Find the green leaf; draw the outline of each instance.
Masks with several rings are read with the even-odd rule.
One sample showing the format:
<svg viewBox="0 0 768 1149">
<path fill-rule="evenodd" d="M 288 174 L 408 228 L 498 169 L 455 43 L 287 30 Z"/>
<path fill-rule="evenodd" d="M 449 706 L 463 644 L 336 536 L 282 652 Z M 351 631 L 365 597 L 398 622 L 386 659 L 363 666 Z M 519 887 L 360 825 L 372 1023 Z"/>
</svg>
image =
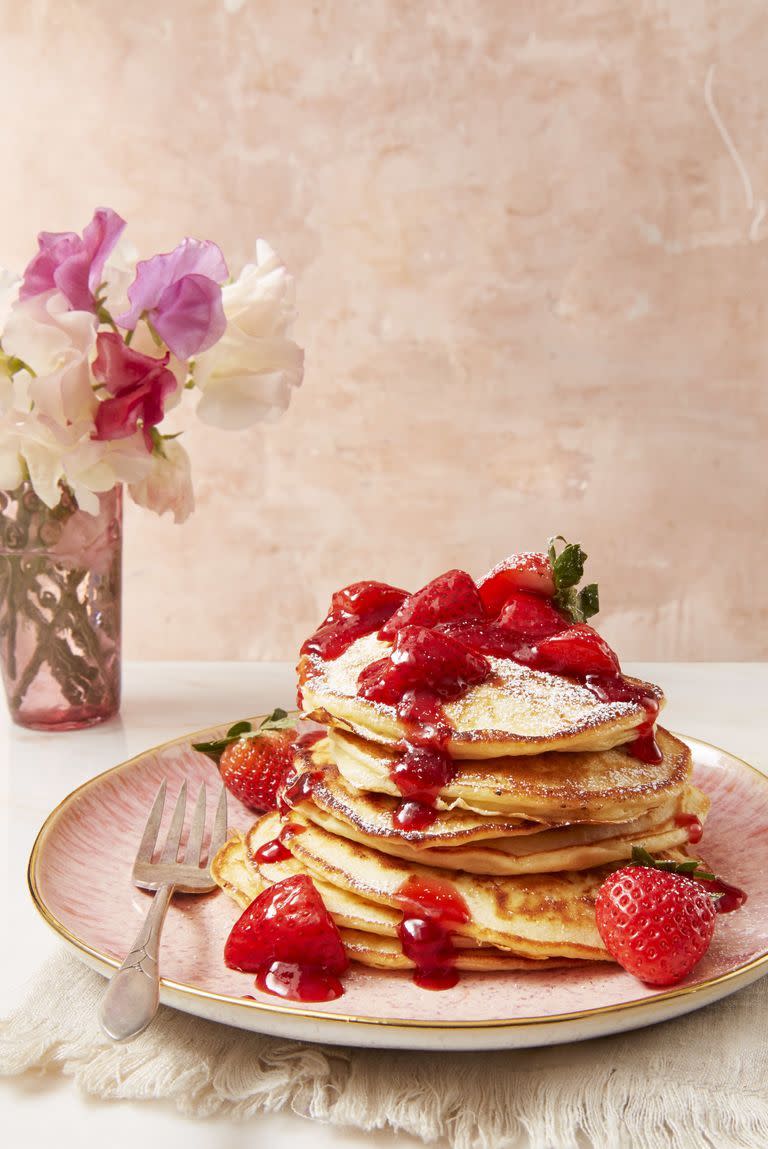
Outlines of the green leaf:
<svg viewBox="0 0 768 1149">
<path fill-rule="evenodd" d="M 227 740 L 233 740 L 243 734 L 252 731 L 252 724 L 248 721 L 240 721 L 232 726 L 227 732 Z"/>
<path fill-rule="evenodd" d="M 212 756 L 220 754 L 233 739 L 228 739 L 223 739 L 192 744 L 193 749 Z"/>
<path fill-rule="evenodd" d="M 296 725 L 294 720 L 289 717 L 287 712 L 281 708 L 276 708 L 261 724 L 259 730 L 271 730 L 291 728 Z"/>
<path fill-rule="evenodd" d="M 584 564 L 588 556 L 579 544 L 567 542 L 563 536 L 556 536 L 548 540 L 548 554 L 552 568 L 555 586 L 554 605 L 574 623 L 582 623 L 599 612 L 599 597 L 598 586 L 592 582 L 580 590 L 576 589 L 584 574 Z M 557 543 L 562 543 L 563 547 L 558 555 Z"/>
<path fill-rule="evenodd" d="M 690 859 L 684 862 L 676 862 L 672 860 L 655 859 L 644 847 L 633 846 L 631 860 L 633 864 L 655 869 L 674 874 L 678 874 L 700 880 L 713 880 L 715 875 L 703 869 L 699 869 L 700 862 L 695 859 Z"/>
<path fill-rule="evenodd" d="M 599 593 L 597 584 L 591 583 L 580 590 L 579 595 L 579 602 L 583 620 L 585 620 L 599 613 Z"/>
</svg>

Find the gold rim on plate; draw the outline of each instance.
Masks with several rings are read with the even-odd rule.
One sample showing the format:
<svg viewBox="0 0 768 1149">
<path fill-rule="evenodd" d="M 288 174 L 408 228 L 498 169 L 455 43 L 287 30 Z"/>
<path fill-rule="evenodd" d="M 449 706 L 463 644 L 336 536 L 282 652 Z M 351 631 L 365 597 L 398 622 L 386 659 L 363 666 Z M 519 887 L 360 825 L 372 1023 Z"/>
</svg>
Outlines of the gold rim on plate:
<svg viewBox="0 0 768 1149">
<path fill-rule="evenodd" d="M 233 997 L 161 977 L 161 986 L 187 997 L 213 1001 L 243 1010 L 335 1023 L 349 1023 L 416 1030 L 479 1030 L 544 1026 L 655 1006 L 659 1003 L 695 995 L 715 986 L 720 986 L 763 967 L 768 971 L 768 948 L 748 962 L 717 976 L 695 984 L 615 1004 L 553 1015 L 506 1019 L 425 1022 L 407 1018 L 387 1018 L 326 1012 Z M 73 790 L 51 811 L 36 836 L 27 866 L 27 886 L 34 905 L 41 917 L 62 939 L 79 952 L 112 969 L 118 969 L 120 961 L 94 948 L 67 928 L 50 910 L 40 892 L 37 873 L 39 857 L 44 839 L 65 807 L 79 795 L 106 777 L 124 770 L 151 754 L 158 754 L 177 745 L 205 740 L 206 735 L 227 728 L 227 724 L 217 724 L 152 747 L 96 775 Z M 705 740 L 678 734 L 694 751 L 697 746 L 713 750 L 746 768 L 768 787 L 768 776 L 744 760 Z M 257 722 L 264 716 L 257 716 L 250 721 Z"/>
</svg>

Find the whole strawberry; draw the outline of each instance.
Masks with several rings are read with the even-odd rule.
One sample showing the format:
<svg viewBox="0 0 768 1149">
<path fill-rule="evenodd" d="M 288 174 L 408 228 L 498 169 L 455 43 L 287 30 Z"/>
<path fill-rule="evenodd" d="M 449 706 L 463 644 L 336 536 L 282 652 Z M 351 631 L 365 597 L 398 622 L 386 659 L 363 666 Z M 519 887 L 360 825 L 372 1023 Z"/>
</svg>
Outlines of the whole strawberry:
<svg viewBox="0 0 768 1149">
<path fill-rule="evenodd" d="M 222 779 L 228 790 L 248 807 L 256 811 L 271 810 L 277 808 L 277 793 L 293 763 L 296 732 L 293 723 L 284 710 L 275 710 L 254 732 L 249 722 L 238 723 L 229 730 L 225 738 L 212 742 L 195 744 L 194 748 L 202 751 L 217 761 Z"/>
<path fill-rule="evenodd" d="M 708 949 L 713 935 L 716 916 L 715 901 L 697 881 L 685 875 L 643 865 L 630 865 L 612 873 L 600 887 L 595 904 L 597 926 L 605 947 L 614 959 L 629 972 L 648 984 L 662 986 L 674 984 L 688 975 Z"/>
</svg>

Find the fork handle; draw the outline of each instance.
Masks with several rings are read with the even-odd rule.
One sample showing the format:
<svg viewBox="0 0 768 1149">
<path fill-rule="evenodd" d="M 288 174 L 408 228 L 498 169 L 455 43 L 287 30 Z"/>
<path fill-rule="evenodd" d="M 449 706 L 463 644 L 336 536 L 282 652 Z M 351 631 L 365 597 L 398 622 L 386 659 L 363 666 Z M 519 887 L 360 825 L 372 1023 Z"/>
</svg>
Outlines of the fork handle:
<svg viewBox="0 0 768 1149">
<path fill-rule="evenodd" d="M 99 1011 L 99 1020 L 104 1031 L 112 1039 L 119 1042 L 131 1040 L 145 1030 L 156 1013 L 159 1002 L 159 971 L 158 958 L 161 930 L 174 889 L 173 885 L 162 885 L 155 894 L 145 920 L 130 951 L 120 967 L 110 980 Z"/>
</svg>

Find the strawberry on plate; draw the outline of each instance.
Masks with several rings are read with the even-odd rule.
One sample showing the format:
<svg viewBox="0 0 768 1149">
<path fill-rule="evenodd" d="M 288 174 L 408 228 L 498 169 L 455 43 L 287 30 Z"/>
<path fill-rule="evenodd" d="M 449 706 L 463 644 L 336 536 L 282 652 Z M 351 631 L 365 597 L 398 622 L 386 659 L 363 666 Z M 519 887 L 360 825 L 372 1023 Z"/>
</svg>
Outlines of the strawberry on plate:
<svg viewBox="0 0 768 1149">
<path fill-rule="evenodd" d="M 225 945 L 224 960 L 230 968 L 256 974 L 259 988 L 277 995 L 302 1000 L 329 1000 L 340 995 L 341 987 L 337 977 L 347 969 L 349 963 L 340 934 L 313 883 L 306 874 L 298 874 L 270 886 L 255 898 L 234 925 Z"/>
<path fill-rule="evenodd" d="M 713 935 L 717 911 L 716 900 L 696 878 L 691 866 L 697 863 L 684 863 L 682 873 L 645 864 L 626 865 L 609 876 L 598 890 L 595 908 L 598 931 L 607 950 L 622 967 L 649 985 L 665 986 L 677 983 L 689 974 L 708 949 Z"/>
<path fill-rule="evenodd" d="M 275 809 L 277 805 L 277 793 L 293 765 L 295 749 L 296 733 L 293 722 L 284 710 L 277 709 L 263 721 L 257 730 L 253 731 L 249 722 L 238 723 L 229 730 L 225 738 L 213 742 L 196 744 L 194 748 L 202 751 L 217 761 L 222 779 L 228 790 L 248 807 L 259 812 Z"/>
</svg>

